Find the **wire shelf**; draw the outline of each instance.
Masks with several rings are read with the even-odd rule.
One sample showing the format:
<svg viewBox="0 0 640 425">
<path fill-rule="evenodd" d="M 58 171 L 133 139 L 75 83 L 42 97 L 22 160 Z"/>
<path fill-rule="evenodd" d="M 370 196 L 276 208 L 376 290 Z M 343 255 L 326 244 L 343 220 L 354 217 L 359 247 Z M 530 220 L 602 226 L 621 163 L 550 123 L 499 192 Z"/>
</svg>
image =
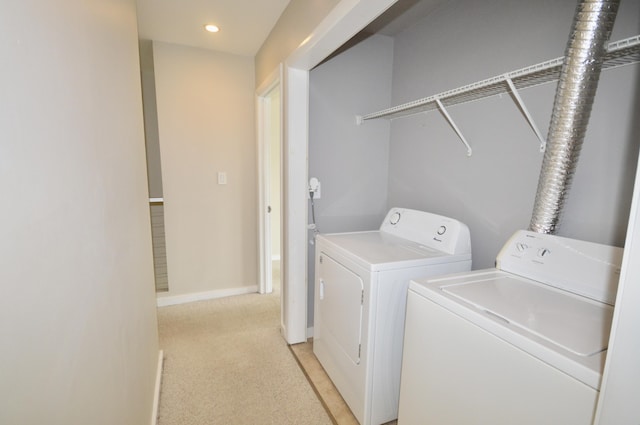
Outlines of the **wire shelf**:
<svg viewBox="0 0 640 425">
<path fill-rule="evenodd" d="M 489 97 L 512 92 L 507 80 L 511 80 L 516 89 L 524 89 L 556 81 L 558 81 L 564 60 L 564 56 L 524 68 L 431 96 L 358 117 L 357 121 L 360 123 L 366 120 L 381 118 L 393 119 L 438 109 L 440 103 L 446 107 L 475 101 Z M 640 62 L 640 35 L 610 43 L 607 47 L 602 69 L 609 69 Z"/>
</svg>

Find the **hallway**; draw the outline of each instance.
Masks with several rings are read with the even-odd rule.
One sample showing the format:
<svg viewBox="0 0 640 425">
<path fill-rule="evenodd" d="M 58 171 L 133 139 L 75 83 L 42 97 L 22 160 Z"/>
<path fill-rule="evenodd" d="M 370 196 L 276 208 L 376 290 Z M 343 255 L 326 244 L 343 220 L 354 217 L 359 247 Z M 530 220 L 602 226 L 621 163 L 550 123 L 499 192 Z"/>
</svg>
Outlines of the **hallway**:
<svg viewBox="0 0 640 425">
<path fill-rule="evenodd" d="M 332 423 L 284 340 L 279 333 L 279 318 L 280 310 L 278 285 L 276 291 L 270 295 L 250 294 L 160 308 L 158 312 L 160 343 L 165 357 L 158 424 L 163 425 L 236 424 L 294 424 L 323 425 Z"/>
</svg>

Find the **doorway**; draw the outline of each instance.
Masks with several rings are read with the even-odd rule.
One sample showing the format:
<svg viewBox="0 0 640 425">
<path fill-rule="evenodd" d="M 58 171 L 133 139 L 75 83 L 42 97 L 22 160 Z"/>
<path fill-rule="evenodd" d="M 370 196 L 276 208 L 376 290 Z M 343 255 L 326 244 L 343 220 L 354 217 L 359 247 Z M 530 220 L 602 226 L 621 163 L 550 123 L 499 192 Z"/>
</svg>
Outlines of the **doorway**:
<svg viewBox="0 0 640 425">
<path fill-rule="evenodd" d="M 259 207 L 260 273 L 260 293 L 280 292 L 282 287 L 281 272 L 282 246 L 281 242 L 282 226 L 282 134 L 282 100 L 280 71 L 278 71 L 257 92 L 258 130 Z"/>
<path fill-rule="evenodd" d="M 285 78 L 282 79 L 285 102 L 283 109 L 286 123 L 283 151 L 284 188 L 283 195 L 284 220 L 283 239 L 283 256 L 282 325 L 283 336 L 289 344 L 304 342 L 312 333 L 312 329 L 308 327 L 313 319 L 308 317 L 309 292 L 307 273 L 307 245 L 308 241 L 307 216 L 308 175 L 307 170 L 309 71 L 332 53 L 398 0 L 341 0 L 331 11 L 312 33 L 285 61 Z"/>
</svg>

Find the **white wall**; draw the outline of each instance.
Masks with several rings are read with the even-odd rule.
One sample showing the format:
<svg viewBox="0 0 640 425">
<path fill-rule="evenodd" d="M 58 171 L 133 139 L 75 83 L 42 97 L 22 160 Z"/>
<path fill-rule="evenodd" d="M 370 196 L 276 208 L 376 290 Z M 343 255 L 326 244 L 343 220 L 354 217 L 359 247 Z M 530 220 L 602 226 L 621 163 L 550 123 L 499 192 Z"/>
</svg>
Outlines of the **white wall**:
<svg viewBox="0 0 640 425">
<path fill-rule="evenodd" d="M 256 87 L 263 83 L 267 78 L 305 39 L 311 35 L 316 27 L 340 0 L 291 0 L 255 57 L 256 77 L 255 81 Z"/>
<path fill-rule="evenodd" d="M 542 159 L 535 136 L 509 95 L 450 108 L 449 112 L 474 149 L 473 157 L 466 157 L 466 150 L 439 112 L 393 120 L 391 127 L 389 182 L 389 204 L 422 209 L 457 218 L 469 225 L 472 238 L 474 269 L 492 267 L 499 248 L 516 229 L 528 228 Z M 396 36 L 393 75 L 393 106 L 564 55 L 576 4 L 575 0 L 533 2 L 453 0 L 438 9 L 430 16 Z M 640 133 L 636 117 L 638 113 L 638 65 L 603 72 L 586 138 L 559 233 L 564 236 L 621 246 L 624 240 Z M 555 92 L 555 84 L 525 90 L 520 93 L 542 132 L 546 136 Z M 640 33 L 639 3 L 622 1 L 611 40 L 629 37 Z"/>
<path fill-rule="evenodd" d="M 314 201 L 317 229 L 323 233 L 378 229 L 387 211 L 387 175 L 389 150 L 389 122 L 384 120 L 375 121 L 362 126 L 355 126 L 355 116 L 364 110 L 385 108 L 390 103 L 393 55 L 393 38 L 379 35 L 371 37 L 314 69 L 310 74 L 309 176 L 317 177 L 321 183 L 321 198 Z M 309 324 L 313 321 L 314 246 L 309 244 L 308 273 L 308 306 Z M 311 239 L 314 233 L 309 232 Z"/>
<path fill-rule="evenodd" d="M 257 193 L 253 58 L 158 42 L 154 42 L 154 59 L 165 212 L 165 223 L 168 269 L 170 274 L 169 291 L 162 297 L 213 291 L 245 289 L 257 291 Z M 217 172 L 227 172 L 228 183 L 222 186 L 217 183 Z"/>
<path fill-rule="evenodd" d="M 0 227 L 0 285 L 2 292 L 0 299 L 0 391 L 1 395 L 0 424 L 48 424 L 137 425 L 151 423 L 154 384 L 158 355 L 158 347 L 139 72 L 135 6 L 134 0 L 115 0 L 107 2 L 29 0 L 22 2 L 3 2 L 0 6 L 1 57 L 0 80 L 0 181 L 2 207 Z"/>
</svg>

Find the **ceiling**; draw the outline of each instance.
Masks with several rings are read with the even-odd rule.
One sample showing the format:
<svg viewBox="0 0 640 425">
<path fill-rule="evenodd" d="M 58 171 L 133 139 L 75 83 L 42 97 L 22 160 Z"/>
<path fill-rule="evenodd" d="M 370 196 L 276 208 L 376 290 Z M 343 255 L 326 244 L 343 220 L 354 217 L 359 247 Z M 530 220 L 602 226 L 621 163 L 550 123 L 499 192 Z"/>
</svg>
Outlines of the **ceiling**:
<svg viewBox="0 0 640 425">
<path fill-rule="evenodd" d="M 357 44 L 367 38 L 375 34 L 380 34 L 392 37 L 415 24 L 423 18 L 430 14 L 441 5 L 451 0 L 398 0 L 392 6 L 368 25 L 341 46 L 324 60 L 322 63 L 330 59 Z"/>
<path fill-rule="evenodd" d="M 139 35 L 141 39 L 160 41 L 214 50 L 244 56 L 254 56 L 258 51 L 291 0 L 137 0 Z M 375 33 L 392 36 L 415 23 L 447 0 L 398 0 L 395 4 L 335 53 L 341 51 Z M 214 34 L 204 31 L 204 24 L 212 23 L 220 27 L 220 32 Z"/>
<path fill-rule="evenodd" d="M 288 4 L 290 0 L 136 0 L 137 6 L 139 33 L 140 38 L 215 50 L 245 56 L 254 56 L 260 48 Z M 204 30 L 204 25 L 211 23 L 217 25 L 221 30 L 217 33 L 209 33 Z"/>
<path fill-rule="evenodd" d="M 394 36 L 403 30 L 413 25 L 423 18 L 430 14 L 437 8 L 450 0 L 397 0 L 388 10 L 364 28 L 362 32 L 373 34 L 375 33 L 390 36 Z"/>
</svg>

